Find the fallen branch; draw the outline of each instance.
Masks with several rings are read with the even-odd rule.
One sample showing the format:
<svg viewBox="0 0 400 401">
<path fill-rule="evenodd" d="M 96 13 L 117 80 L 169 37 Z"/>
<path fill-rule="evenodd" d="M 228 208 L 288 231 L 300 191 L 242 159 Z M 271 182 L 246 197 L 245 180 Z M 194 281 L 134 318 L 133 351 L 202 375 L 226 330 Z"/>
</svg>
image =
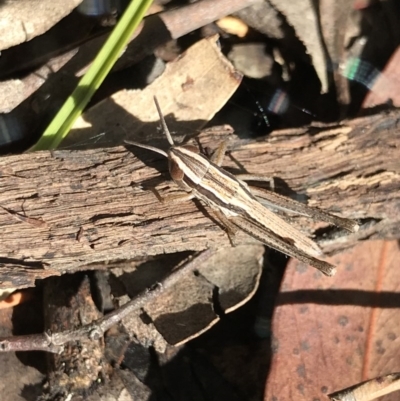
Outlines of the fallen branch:
<svg viewBox="0 0 400 401">
<path fill-rule="evenodd" d="M 186 251 L 199 251 L 215 246 L 229 246 L 229 240 L 223 229 L 213 222 L 202 207 L 192 201 L 176 205 L 160 204 L 151 189 L 155 187 L 161 192 L 177 188 L 169 180 L 165 159 L 132 148 L 136 155 L 148 157 L 142 162 L 124 147 L 106 149 L 47 152 L 1 157 L 0 164 L 0 278 L 3 287 L 32 285 L 35 278 L 92 268 L 99 268 L 99 263 L 132 260 L 144 260 L 153 255 Z M 345 217 L 359 219 L 362 226 L 359 233 L 340 237 L 335 231 L 299 218 L 292 221 L 304 231 L 315 236 L 327 253 L 348 247 L 365 238 L 399 238 L 400 164 L 398 156 L 399 132 L 396 127 L 400 113 L 393 113 L 354 120 L 339 126 L 325 126 L 273 132 L 268 138 L 249 141 L 232 137 L 229 143 L 230 154 L 225 164 L 236 172 L 244 168 L 250 173 L 277 177 L 277 192 L 289 188 L 310 204 Z M 226 133 L 210 131 L 200 135 L 199 140 L 202 146 L 214 149 L 221 140 L 226 138 Z M 247 236 L 239 235 L 236 242 L 245 243 L 253 241 Z"/>
</svg>

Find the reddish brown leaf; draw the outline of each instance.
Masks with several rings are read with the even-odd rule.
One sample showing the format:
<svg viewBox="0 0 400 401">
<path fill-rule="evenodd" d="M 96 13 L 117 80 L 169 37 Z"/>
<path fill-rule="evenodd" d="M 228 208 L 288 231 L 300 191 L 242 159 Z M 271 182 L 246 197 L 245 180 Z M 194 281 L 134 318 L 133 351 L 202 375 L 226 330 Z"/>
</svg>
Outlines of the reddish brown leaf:
<svg viewBox="0 0 400 401">
<path fill-rule="evenodd" d="M 337 275 L 332 278 L 323 277 L 320 273 L 295 260 L 290 262 L 283 282 L 273 321 L 273 340 L 274 354 L 269 378 L 266 385 L 265 400 L 291 400 L 295 399 L 320 400 L 327 399 L 327 394 L 370 378 L 399 370 L 400 341 L 397 308 L 400 303 L 398 264 L 400 253 L 397 241 L 374 241 L 362 243 L 346 253 L 331 258 L 331 262 L 338 267 Z M 398 399 L 397 393 L 386 397 L 384 401 Z"/>
</svg>

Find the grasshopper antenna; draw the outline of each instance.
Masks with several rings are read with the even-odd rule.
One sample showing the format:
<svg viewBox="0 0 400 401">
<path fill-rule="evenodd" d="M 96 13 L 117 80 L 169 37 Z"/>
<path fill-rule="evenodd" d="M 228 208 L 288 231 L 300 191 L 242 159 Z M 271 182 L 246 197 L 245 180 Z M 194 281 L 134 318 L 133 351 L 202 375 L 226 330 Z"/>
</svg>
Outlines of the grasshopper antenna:
<svg viewBox="0 0 400 401">
<path fill-rule="evenodd" d="M 155 103 L 160 119 L 163 131 L 165 134 L 170 145 L 174 147 L 174 143 L 170 132 L 168 128 L 163 115 L 157 99 L 155 95 L 154 98 Z"/>
<path fill-rule="evenodd" d="M 165 134 L 170 145 L 174 147 L 174 143 L 171 135 L 166 123 L 157 99 L 155 95 L 154 98 L 155 103 L 160 119 L 163 131 Z M 137 142 L 130 141 L 128 140 L 123 141 L 128 144 L 146 149 L 153 151 L 162 155 L 168 158 L 168 154 L 164 151 L 158 148 L 148 145 L 144 145 Z"/>
<path fill-rule="evenodd" d="M 168 158 L 168 154 L 164 151 L 161 149 L 154 147 L 155 146 L 146 145 L 136 142 L 128 140 L 124 140 L 125 143 L 131 145 L 142 148 L 150 150 L 160 154 Z"/>
</svg>

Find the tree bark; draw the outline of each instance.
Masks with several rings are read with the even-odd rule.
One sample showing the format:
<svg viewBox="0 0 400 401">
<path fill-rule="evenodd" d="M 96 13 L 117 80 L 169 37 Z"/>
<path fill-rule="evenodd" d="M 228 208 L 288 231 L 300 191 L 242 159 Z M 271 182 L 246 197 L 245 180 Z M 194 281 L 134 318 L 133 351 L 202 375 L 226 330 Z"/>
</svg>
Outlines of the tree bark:
<svg viewBox="0 0 400 401">
<path fill-rule="evenodd" d="M 176 185 L 169 180 L 166 160 L 159 155 L 137 148 L 114 147 L 81 151 L 48 151 L 0 157 L 0 280 L 3 287 L 33 285 L 34 279 L 91 268 L 98 268 L 100 264 L 133 260 L 143 260 L 155 255 L 229 245 L 229 239 L 224 230 L 216 223 L 199 202 L 187 201 L 178 205 L 160 203 L 151 189 L 155 188 L 163 194 L 176 190 Z M 358 233 L 344 236 L 329 227 L 299 218 L 291 220 L 309 234 L 315 236 L 325 252 L 330 253 L 351 246 L 361 239 L 380 238 L 400 238 L 400 134 L 397 128 L 400 117 L 399 111 L 386 114 L 361 118 L 336 125 L 322 125 L 299 129 L 277 131 L 264 138 L 245 140 L 232 136 L 228 138 L 229 151 L 224 164 L 230 171 L 272 176 L 276 178 L 276 192 L 293 195 L 309 204 L 341 216 L 358 219 L 362 226 Z M 219 142 L 226 138 L 226 133 L 210 130 L 199 135 L 201 147 L 215 149 Z M 236 243 L 253 242 L 248 236 L 239 234 Z M 159 143 L 161 148 L 167 142 L 163 139 Z"/>
</svg>

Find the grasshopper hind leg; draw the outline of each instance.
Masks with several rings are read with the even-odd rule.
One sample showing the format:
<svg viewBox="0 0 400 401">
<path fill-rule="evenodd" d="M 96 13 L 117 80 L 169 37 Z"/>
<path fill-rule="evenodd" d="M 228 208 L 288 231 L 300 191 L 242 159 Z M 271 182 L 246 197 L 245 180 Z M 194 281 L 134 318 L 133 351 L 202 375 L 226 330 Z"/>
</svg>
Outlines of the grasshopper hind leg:
<svg viewBox="0 0 400 401">
<path fill-rule="evenodd" d="M 287 255 L 295 258 L 305 263 L 312 265 L 324 274 L 328 276 L 333 276 L 336 271 L 335 267 L 327 262 L 318 259 L 308 254 L 291 244 L 284 238 L 279 237 L 277 234 L 256 223 L 247 220 L 239 215 L 235 217 L 232 217 L 230 223 L 266 245 Z"/>
<path fill-rule="evenodd" d="M 238 174 L 234 176 L 239 180 L 242 181 L 247 181 L 264 182 L 268 182 L 270 187 L 270 191 L 275 191 L 275 181 L 273 177 L 261 176 L 249 174 Z"/>
</svg>

